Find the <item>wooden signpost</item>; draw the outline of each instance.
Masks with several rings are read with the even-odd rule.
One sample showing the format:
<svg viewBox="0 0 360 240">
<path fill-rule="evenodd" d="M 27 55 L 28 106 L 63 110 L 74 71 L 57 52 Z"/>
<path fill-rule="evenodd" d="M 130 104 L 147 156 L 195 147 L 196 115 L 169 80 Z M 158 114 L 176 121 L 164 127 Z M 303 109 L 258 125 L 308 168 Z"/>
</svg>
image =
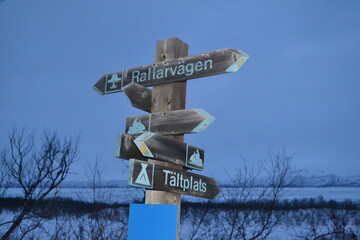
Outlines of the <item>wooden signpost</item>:
<svg viewBox="0 0 360 240">
<path fill-rule="evenodd" d="M 190 133 L 196 133 L 204 131 L 211 123 L 215 121 L 215 118 L 202 109 L 190 109 L 188 110 L 180 110 L 167 112 L 155 113 L 154 114 L 138 116 L 134 117 L 130 117 L 126 119 L 126 128 L 125 132 L 128 134 L 140 134 L 146 132 L 155 132 L 160 133 L 166 135 L 174 135 Z"/>
<path fill-rule="evenodd" d="M 204 150 L 184 143 L 184 134 L 202 132 L 216 119 L 202 109 L 191 109 L 185 110 L 186 96 L 186 80 L 210 76 L 225 73 L 236 72 L 248 58 L 248 54 L 236 49 L 224 49 L 196 55 L 188 56 L 188 45 L 177 38 L 164 39 L 156 42 L 155 63 L 139 67 L 106 74 L 95 84 L 94 89 L 102 95 L 124 91 L 132 106 L 152 114 L 126 118 L 126 134 L 119 134 L 116 157 L 129 160 L 129 174 L 128 181 L 130 185 L 146 188 L 145 204 L 176 204 L 178 208 L 177 223 L 177 240 L 180 235 L 180 226 L 181 194 L 185 194 L 209 199 L 213 199 L 219 193 L 220 189 L 214 179 L 189 172 L 185 169 L 193 169 L 200 170 L 204 169 Z M 154 86 L 152 91 L 145 86 Z"/>
<path fill-rule="evenodd" d="M 95 84 L 94 89 L 102 95 L 118 92 L 122 91 L 124 87 L 133 82 L 146 86 L 152 86 L 166 83 L 186 81 L 186 80 L 210 76 L 226 73 L 236 72 L 248 58 L 247 54 L 237 49 L 223 49 L 201 54 L 173 59 L 143 66 L 106 74 Z"/>
<path fill-rule="evenodd" d="M 155 164 L 133 159 L 130 159 L 129 164 L 129 176 L 128 181 L 129 185 L 171 192 L 189 195 L 203 198 L 212 199 L 221 191 L 214 179 L 182 170 L 175 169 Z"/>
</svg>

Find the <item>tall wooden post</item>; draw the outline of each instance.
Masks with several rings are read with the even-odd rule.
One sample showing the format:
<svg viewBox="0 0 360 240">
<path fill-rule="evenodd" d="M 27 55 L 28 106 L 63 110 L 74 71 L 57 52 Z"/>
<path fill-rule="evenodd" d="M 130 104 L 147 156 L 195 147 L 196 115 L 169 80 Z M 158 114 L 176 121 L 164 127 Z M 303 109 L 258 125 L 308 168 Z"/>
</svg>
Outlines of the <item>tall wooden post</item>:
<svg viewBox="0 0 360 240">
<path fill-rule="evenodd" d="M 182 82 L 170 83 L 159 85 L 153 87 L 152 104 L 151 112 L 154 113 L 185 109 L 186 99 L 186 81 Z M 155 63 L 166 61 L 181 57 L 188 56 L 188 45 L 176 37 L 163 40 L 156 41 L 156 50 Z M 174 204 L 178 205 L 177 239 L 180 239 L 180 222 L 181 200 L 181 194 L 152 190 L 146 190 L 145 204 Z M 161 165 L 177 169 L 181 169 L 181 166 L 162 161 L 150 160 L 148 161 Z M 184 141 L 184 135 L 177 135 L 172 137 L 180 141 Z"/>
</svg>

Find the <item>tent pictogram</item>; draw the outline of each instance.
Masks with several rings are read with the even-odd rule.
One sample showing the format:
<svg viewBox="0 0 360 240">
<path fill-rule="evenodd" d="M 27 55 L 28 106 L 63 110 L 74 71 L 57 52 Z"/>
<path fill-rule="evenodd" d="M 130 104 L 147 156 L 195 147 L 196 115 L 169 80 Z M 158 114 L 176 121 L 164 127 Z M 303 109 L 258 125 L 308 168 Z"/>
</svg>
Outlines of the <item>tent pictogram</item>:
<svg viewBox="0 0 360 240">
<path fill-rule="evenodd" d="M 148 175 L 146 169 L 148 165 L 149 164 L 143 163 L 141 163 L 141 166 L 142 168 L 138 176 L 135 181 L 135 183 L 144 185 L 149 186 L 151 186 L 151 183 L 150 183 Z"/>
</svg>

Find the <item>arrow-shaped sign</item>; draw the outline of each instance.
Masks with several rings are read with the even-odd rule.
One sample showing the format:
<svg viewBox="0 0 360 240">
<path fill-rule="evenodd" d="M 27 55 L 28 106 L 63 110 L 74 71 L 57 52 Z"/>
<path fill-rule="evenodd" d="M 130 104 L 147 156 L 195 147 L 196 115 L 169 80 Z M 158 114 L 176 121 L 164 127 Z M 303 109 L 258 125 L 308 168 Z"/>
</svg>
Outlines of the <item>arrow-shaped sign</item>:
<svg viewBox="0 0 360 240">
<path fill-rule="evenodd" d="M 130 159 L 129 164 L 129 171 L 128 184 L 134 186 L 140 187 L 183 194 L 210 199 L 212 199 L 220 192 L 220 188 L 214 179 L 212 178 L 177 169 L 170 168 L 155 164 L 133 159 Z"/>
<path fill-rule="evenodd" d="M 138 137 L 133 135 L 123 134 L 118 134 L 118 141 L 116 153 L 116 157 L 127 160 L 134 158 L 146 161 L 147 158 L 151 158 L 178 164 L 184 167 L 201 170 L 204 168 L 204 151 L 201 149 L 158 134 L 147 132 Z"/>
<path fill-rule="evenodd" d="M 151 158 L 164 161 L 175 163 L 186 167 L 200 170 L 204 170 L 204 150 L 162 135 L 150 132 L 146 132 L 141 135 L 134 140 L 135 144 L 145 158 Z"/>
<path fill-rule="evenodd" d="M 123 90 L 132 105 L 132 106 L 150 113 L 151 112 L 152 98 L 152 90 L 149 89 L 141 85 L 134 82 L 127 85 L 123 88 Z"/>
<path fill-rule="evenodd" d="M 215 75 L 225 73 L 236 72 L 243 64 L 247 60 L 249 56 L 245 53 L 237 49 L 223 49 L 206 53 L 179 58 L 166 62 L 161 62 L 157 63 L 106 74 L 94 85 L 94 89 L 101 95 L 122 91 L 124 87 L 133 82 L 146 86 L 152 86 L 172 82 L 176 82 Z"/>
<path fill-rule="evenodd" d="M 127 118 L 126 123 L 126 134 L 140 134 L 146 132 L 155 132 L 160 133 L 166 135 L 173 135 L 191 133 L 196 133 L 204 131 L 215 119 L 212 115 L 201 109 L 190 109 L 186 110 L 179 110 L 173 111 L 140 116 L 132 117 Z"/>
</svg>

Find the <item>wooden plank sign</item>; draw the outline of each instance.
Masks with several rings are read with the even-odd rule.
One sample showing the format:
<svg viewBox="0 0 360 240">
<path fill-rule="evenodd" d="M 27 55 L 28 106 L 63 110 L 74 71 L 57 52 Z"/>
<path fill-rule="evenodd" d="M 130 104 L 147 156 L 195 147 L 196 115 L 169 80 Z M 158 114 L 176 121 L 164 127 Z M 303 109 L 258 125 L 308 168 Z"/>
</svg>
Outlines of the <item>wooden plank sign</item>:
<svg viewBox="0 0 360 240">
<path fill-rule="evenodd" d="M 200 170 L 204 170 L 204 150 L 162 135 L 150 132 L 146 132 L 141 135 L 134 140 L 135 145 L 137 146 L 144 158 L 150 158 L 170 162 L 189 168 Z"/>
<path fill-rule="evenodd" d="M 138 137 L 133 135 L 123 134 L 118 134 L 118 140 L 116 153 L 116 157 L 127 160 L 134 158 L 145 161 L 149 158 L 151 158 L 178 164 L 184 167 L 200 170 L 204 170 L 204 150 L 187 144 L 155 133 L 147 132 Z"/>
<path fill-rule="evenodd" d="M 134 82 L 127 85 L 122 89 L 129 100 L 132 106 L 133 106 L 144 111 L 151 113 L 152 97 L 152 90 L 149 89 L 141 85 Z"/>
<path fill-rule="evenodd" d="M 215 117 L 214 117 L 205 111 L 201 109 L 188 109 L 186 110 L 180 110 L 158 113 L 127 118 L 126 123 L 126 130 L 125 130 L 127 134 L 140 134 L 146 132 L 155 132 L 160 133 L 166 135 L 173 135 L 191 133 L 196 133 L 204 131 L 211 123 L 215 121 Z"/>
<path fill-rule="evenodd" d="M 146 86 L 152 86 L 165 83 L 185 81 L 186 80 L 210 76 L 225 73 L 236 72 L 243 64 L 247 60 L 249 56 L 245 53 L 237 49 L 222 49 L 206 53 L 178 58 L 169 61 L 165 61 L 112 73 L 106 74 L 94 85 L 94 89 L 101 95 L 119 92 L 123 90 L 124 87 L 133 82 Z"/>
<path fill-rule="evenodd" d="M 129 164 L 129 169 L 128 184 L 134 186 L 157 190 L 177 193 L 210 199 L 214 199 L 220 191 L 220 189 L 216 181 L 212 178 L 177 169 L 167 167 L 134 159 L 130 159 Z"/>
</svg>

